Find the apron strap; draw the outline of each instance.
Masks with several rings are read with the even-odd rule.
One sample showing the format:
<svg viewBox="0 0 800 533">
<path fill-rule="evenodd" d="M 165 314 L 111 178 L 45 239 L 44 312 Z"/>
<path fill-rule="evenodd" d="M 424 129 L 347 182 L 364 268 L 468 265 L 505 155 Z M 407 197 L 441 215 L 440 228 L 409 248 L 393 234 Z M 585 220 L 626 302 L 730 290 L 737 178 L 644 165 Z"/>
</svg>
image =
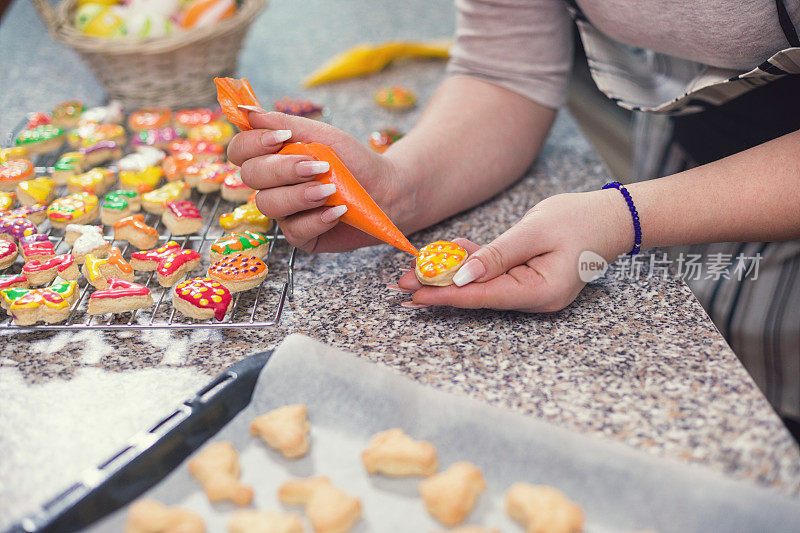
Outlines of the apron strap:
<svg viewBox="0 0 800 533">
<path fill-rule="evenodd" d="M 800 47 L 800 39 L 788 13 L 784 0 L 775 0 L 778 17 L 780 25 L 789 44 L 793 47 Z"/>
</svg>

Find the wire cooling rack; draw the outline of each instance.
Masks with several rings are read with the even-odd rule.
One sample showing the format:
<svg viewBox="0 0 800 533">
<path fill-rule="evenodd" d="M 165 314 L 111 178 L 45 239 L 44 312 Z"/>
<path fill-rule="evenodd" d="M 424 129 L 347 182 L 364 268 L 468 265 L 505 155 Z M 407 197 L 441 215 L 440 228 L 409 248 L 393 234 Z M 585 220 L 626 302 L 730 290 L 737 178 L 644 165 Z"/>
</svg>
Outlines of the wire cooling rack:
<svg viewBox="0 0 800 533">
<path fill-rule="evenodd" d="M 198 321 L 184 315 L 171 306 L 171 288 L 160 287 L 154 272 L 136 272 L 135 282 L 147 286 L 151 291 L 155 303 L 151 307 L 123 313 L 90 316 L 86 311 L 93 288 L 82 275 L 78 280 L 79 298 L 72 306 L 68 319 L 62 323 L 17 326 L 8 314 L 0 319 L 0 332 L 15 331 L 25 332 L 38 331 L 156 329 L 237 328 L 250 328 L 274 326 L 279 323 L 287 298 L 291 297 L 293 291 L 295 250 L 275 226 L 267 236 L 269 245 L 267 256 L 263 259 L 269 270 L 267 278 L 256 288 L 234 294 L 231 308 L 223 320 Z M 171 239 L 183 247 L 197 250 L 202 258 L 200 266 L 183 279 L 205 275 L 210 264 L 209 251 L 214 241 L 226 233 L 218 224 L 219 215 L 233 210 L 237 204 L 226 201 L 218 194 L 201 194 L 193 189 L 191 200 L 195 202 L 203 217 L 203 227 L 199 233 L 174 238 L 161 221 L 161 216 L 143 212 L 146 223 L 159 231 L 159 247 Z M 52 228 L 47 220 L 38 229 L 48 235 L 58 254 L 68 252 L 71 248 L 64 240 L 64 230 Z M 106 240 L 119 247 L 125 259 L 130 259 L 130 253 L 137 250 L 124 241 L 114 241 L 113 230 L 110 226 L 104 226 Z M 49 175 L 58 155 L 48 155 L 37 159 L 36 176 Z M 16 263 L 1 273 L 19 273 L 23 262 L 19 258 Z M 68 194 L 65 187 L 60 187 L 58 197 Z"/>
</svg>

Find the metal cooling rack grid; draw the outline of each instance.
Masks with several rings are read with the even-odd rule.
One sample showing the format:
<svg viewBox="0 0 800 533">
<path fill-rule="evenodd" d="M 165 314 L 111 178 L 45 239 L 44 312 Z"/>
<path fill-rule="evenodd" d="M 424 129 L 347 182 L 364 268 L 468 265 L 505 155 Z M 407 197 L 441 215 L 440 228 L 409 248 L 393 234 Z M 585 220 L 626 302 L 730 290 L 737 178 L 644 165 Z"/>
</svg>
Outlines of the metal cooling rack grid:
<svg viewBox="0 0 800 533">
<path fill-rule="evenodd" d="M 287 298 L 292 296 L 296 250 L 288 244 L 276 225 L 267 237 L 269 244 L 268 253 L 264 260 L 270 270 L 267 278 L 256 288 L 234 294 L 231 309 L 223 320 L 197 321 L 178 312 L 171 305 L 171 289 L 159 286 L 154 272 L 136 272 L 135 281 L 150 288 L 154 302 L 152 307 L 124 313 L 92 316 L 86 313 L 91 286 L 82 275 L 79 279 L 79 298 L 73 305 L 68 319 L 64 323 L 17 326 L 8 314 L 0 319 L 0 331 L 30 332 L 35 331 L 153 329 L 241 328 L 274 326 L 279 322 Z M 170 240 L 175 240 L 184 248 L 196 249 L 202 257 L 200 266 L 184 278 L 203 276 L 208 271 L 210 245 L 226 232 L 216 223 L 220 214 L 231 210 L 237 205 L 222 199 L 219 194 L 201 194 L 193 190 L 191 199 L 196 203 L 203 217 L 204 225 L 200 232 L 185 236 L 173 237 L 163 224 L 160 216 L 143 212 L 146 223 L 159 230 L 159 246 Z M 40 227 L 40 231 L 46 233 L 54 244 L 57 253 L 67 253 L 71 247 L 64 242 L 64 231 L 52 228 L 46 220 Z M 36 176 L 51 174 L 58 155 L 39 157 Z M 121 249 L 123 256 L 129 259 L 133 250 L 126 241 L 114 241 L 113 228 L 105 227 L 105 238 Z M 19 272 L 23 263 L 19 260 L 3 273 Z M 65 187 L 61 187 L 59 197 L 68 194 Z M 285 259 L 277 257 L 283 253 L 289 254 Z M 280 246 L 279 251 L 274 253 L 276 245 Z M 263 305 L 269 300 L 271 305 Z"/>
</svg>

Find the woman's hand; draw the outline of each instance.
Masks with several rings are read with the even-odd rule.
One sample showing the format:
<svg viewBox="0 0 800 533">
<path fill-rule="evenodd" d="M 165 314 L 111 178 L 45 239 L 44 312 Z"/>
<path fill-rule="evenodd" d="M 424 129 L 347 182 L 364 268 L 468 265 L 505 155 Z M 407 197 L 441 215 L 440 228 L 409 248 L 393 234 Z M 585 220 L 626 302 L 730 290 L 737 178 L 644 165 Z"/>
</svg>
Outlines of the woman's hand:
<svg viewBox="0 0 800 533">
<path fill-rule="evenodd" d="M 585 193 L 563 194 L 551 197 L 537 204 L 519 222 L 486 246 L 481 247 L 465 239 L 456 239 L 471 255 L 454 277 L 455 285 L 444 287 L 425 287 L 418 282 L 413 271 L 400 277 L 398 284 L 404 291 L 413 292 L 413 306 L 444 305 L 465 308 L 486 308 L 532 312 L 553 312 L 564 308 L 572 302 L 585 285 L 579 276 L 579 255 L 585 251 L 595 252 L 610 262 L 629 250 L 633 242 L 633 231 L 629 213 L 621 196 L 615 189 Z"/>
<path fill-rule="evenodd" d="M 377 243 L 376 239 L 344 224 L 336 224 L 344 211 L 341 206 L 323 207 L 327 197 L 336 191 L 332 184 L 323 185 L 313 180 L 316 176 L 327 171 L 329 165 L 306 156 L 276 154 L 286 142 L 317 142 L 331 146 L 369 193 L 396 223 L 400 224 L 409 211 L 398 208 L 396 199 L 405 197 L 398 192 L 400 186 L 399 171 L 389 159 L 372 151 L 353 137 L 330 125 L 319 121 L 273 112 L 249 111 L 249 120 L 253 130 L 241 132 L 235 136 L 228 147 L 229 160 L 240 166 L 243 183 L 257 190 L 256 204 L 263 213 L 277 221 L 288 241 L 295 246 L 309 252 L 323 252 L 344 251 Z"/>
</svg>

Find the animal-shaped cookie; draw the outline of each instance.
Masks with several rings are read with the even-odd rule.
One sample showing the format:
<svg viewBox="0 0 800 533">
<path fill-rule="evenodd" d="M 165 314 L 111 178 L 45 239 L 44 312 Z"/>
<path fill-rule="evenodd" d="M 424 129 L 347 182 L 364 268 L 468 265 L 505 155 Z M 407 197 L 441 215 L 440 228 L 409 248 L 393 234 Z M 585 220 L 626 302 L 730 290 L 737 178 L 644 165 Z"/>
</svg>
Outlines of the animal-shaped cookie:
<svg viewBox="0 0 800 533">
<path fill-rule="evenodd" d="M 236 207 L 232 213 L 225 213 L 220 216 L 219 221 L 220 226 L 228 231 L 256 231 L 265 232 L 270 229 L 272 222 L 268 217 L 259 211 L 255 203 L 248 203 L 240 206 Z"/>
<path fill-rule="evenodd" d="M 17 198 L 22 205 L 27 206 L 39 204 L 47 205 L 54 199 L 55 195 L 56 184 L 53 179 L 46 177 L 40 177 L 18 183 L 16 190 Z"/>
<path fill-rule="evenodd" d="M 256 257 L 263 258 L 267 254 L 269 247 L 269 240 L 262 234 L 257 232 L 247 231 L 240 232 L 232 232 L 215 240 L 210 249 L 210 258 L 212 262 L 216 262 L 223 257 L 239 253 Z"/>
<path fill-rule="evenodd" d="M 90 225 L 68 224 L 65 229 L 65 241 L 72 246 L 72 252 L 79 264 L 83 264 L 87 254 L 92 254 L 97 257 L 106 257 L 111 246 L 111 243 L 105 240 L 102 228 L 98 226 Z"/>
<path fill-rule="evenodd" d="M 167 506 L 157 501 L 144 499 L 133 502 L 129 507 L 127 520 L 125 526 L 125 533 L 206 533 L 205 523 L 201 517 L 193 511 L 176 506 Z"/>
<path fill-rule="evenodd" d="M 223 320 L 232 304 L 231 292 L 220 283 L 208 278 L 193 278 L 179 283 L 173 288 L 172 297 L 173 307 L 185 315 L 200 320 L 207 320 L 214 318 L 219 321 Z"/>
<path fill-rule="evenodd" d="M 0 270 L 4 269 L 12 265 L 15 261 L 18 255 L 18 247 L 14 241 L 6 239 L 0 239 Z"/>
<path fill-rule="evenodd" d="M 111 313 L 121 313 L 151 306 L 153 302 L 151 291 L 145 286 L 123 279 L 112 277 L 106 280 L 106 288 L 94 291 L 90 297 L 87 312 L 92 315 Z"/>
<path fill-rule="evenodd" d="M 77 281 L 65 281 L 46 288 L 35 289 L 13 288 L 0 291 L 0 303 L 12 316 L 15 323 L 20 326 L 27 326 L 42 321 L 46 323 L 56 323 L 64 321 L 69 317 L 71 304 L 77 300 Z"/>
<path fill-rule="evenodd" d="M 106 195 L 101 205 L 101 222 L 105 225 L 112 225 L 121 219 L 139 211 L 141 207 L 141 199 L 138 192 L 131 190 L 123 190 L 119 189 L 111 192 Z"/>
<path fill-rule="evenodd" d="M 293 459 L 304 456 L 308 451 L 310 444 L 309 434 L 310 426 L 307 416 L 307 409 L 305 405 L 295 404 L 281 407 L 255 418 L 250 425 L 251 435 L 260 437 L 267 445 L 281 453 L 284 457 Z"/>
<path fill-rule="evenodd" d="M 131 253 L 131 264 L 136 270 L 147 271 L 156 270 L 159 282 L 162 286 L 167 287 L 174 285 L 178 279 L 198 266 L 201 258 L 198 252 L 188 249 L 184 250 L 174 241 L 168 241 L 165 245 L 155 249 Z"/>
<path fill-rule="evenodd" d="M 28 280 L 31 285 L 44 285 L 52 282 L 57 276 L 64 280 L 75 280 L 79 277 L 80 273 L 74 254 L 63 254 L 55 255 L 44 260 L 32 259 L 23 264 L 22 273 Z"/>
<path fill-rule="evenodd" d="M 148 192 L 142 195 L 142 206 L 145 211 L 156 214 L 162 214 L 168 202 L 188 199 L 191 193 L 191 188 L 184 182 L 179 180 L 177 181 L 169 182 L 158 189 Z"/>
<path fill-rule="evenodd" d="M 451 285 L 453 277 L 469 256 L 464 248 L 455 243 L 447 241 L 437 241 L 420 248 L 416 261 L 415 271 L 417 279 L 424 285 L 439 286 Z"/>
<path fill-rule="evenodd" d="M 69 224 L 86 224 L 92 222 L 97 219 L 99 212 L 99 205 L 97 195 L 85 193 L 76 193 L 65 197 L 59 198 L 52 202 L 47 209 L 47 214 L 52 226 L 62 229 Z"/>
<path fill-rule="evenodd" d="M 197 453 L 188 463 L 189 472 L 195 477 L 202 486 L 210 502 L 230 501 L 239 506 L 249 505 L 253 497 L 253 489 L 239 481 L 241 473 L 238 453 L 230 442 L 224 441 L 209 443 Z"/>
<path fill-rule="evenodd" d="M 526 483 L 515 483 L 506 491 L 505 508 L 509 516 L 523 526 L 528 533 L 576 533 L 583 530 L 584 514 L 581 507 L 571 501 L 562 493 L 553 487 L 541 485 L 537 486 Z"/>
<path fill-rule="evenodd" d="M 99 258 L 90 253 L 86 255 L 84 264 L 81 271 L 89 283 L 97 289 L 105 289 L 109 287 L 108 282 L 108 278 L 116 278 L 125 281 L 132 282 L 134 278 L 134 271 L 132 267 L 123 257 L 119 248 L 115 247 L 111 247 L 106 258 Z"/>
<path fill-rule="evenodd" d="M 103 194 L 116 180 L 115 173 L 106 168 L 98 167 L 84 173 L 71 176 L 67 181 L 67 187 L 70 193 L 79 193 L 83 192 L 95 195 Z"/>
<path fill-rule="evenodd" d="M 302 519 L 298 513 L 287 513 L 271 511 L 259 511 L 248 509 L 240 509 L 233 512 L 228 522 L 228 533 L 302 533 L 305 531 Z"/>
<path fill-rule="evenodd" d="M 172 235 L 180 236 L 198 232 L 202 229 L 202 217 L 196 205 L 191 200 L 180 200 L 176 201 L 168 202 L 162 217 L 162 221 Z"/>
<path fill-rule="evenodd" d="M 361 502 L 333 485 L 327 477 L 314 477 L 302 479 L 290 480 L 281 486 L 278 493 L 279 501 L 286 505 L 297 504 L 304 505 L 307 517 L 311 523 L 315 533 L 344 533 L 350 530 L 361 517 Z"/>
<path fill-rule="evenodd" d="M 461 524 L 474 507 L 478 497 L 485 489 L 486 485 L 481 470 L 469 462 L 460 462 L 454 464 L 445 471 L 435 474 L 420 482 L 419 487 L 421 497 L 429 513 L 442 524 L 449 527 Z"/>
<path fill-rule="evenodd" d="M 361 457 L 368 474 L 382 474 L 388 476 L 428 476 L 434 474 L 438 468 L 438 461 L 436 449 L 430 442 L 415 440 L 398 428 L 394 428 L 375 434 L 370 440 L 367 447 L 362 453 Z"/>
<path fill-rule="evenodd" d="M 221 258 L 209 266 L 208 273 L 208 277 L 221 283 L 233 293 L 251 289 L 261 284 L 266 277 L 268 272 L 267 265 L 259 258 L 243 254 L 236 254 Z"/>
<path fill-rule="evenodd" d="M 158 243 L 159 237 L 158 231 L 145 223 L 145 219 L 143 214 L 140 213 L 121 218 L 113 224 L 114 234 L 115 241 L 126 241 L 140 250 L 152 248 Z"/>
</svg>

